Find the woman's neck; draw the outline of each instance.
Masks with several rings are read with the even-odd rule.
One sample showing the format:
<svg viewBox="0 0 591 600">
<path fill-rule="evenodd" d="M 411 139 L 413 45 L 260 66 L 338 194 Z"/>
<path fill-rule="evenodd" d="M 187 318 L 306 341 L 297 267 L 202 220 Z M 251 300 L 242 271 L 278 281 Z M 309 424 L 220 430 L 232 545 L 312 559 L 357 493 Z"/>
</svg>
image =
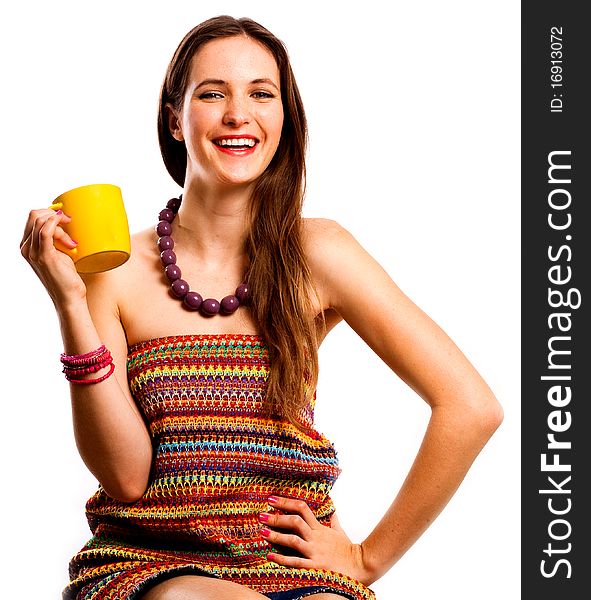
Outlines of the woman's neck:
<svg viewBox="0 0 591 600">
<path fill-rule="evenodd" d="M 221 186 L 214 188 L 188 184 L 184 187 L 182 204 L 176 219 L 173 235 L 200 260 L 212 265 L 223 265 L 244 255 L 244 246 L 248 225 L 248 209 L 251 186 Z"/>
</svg>

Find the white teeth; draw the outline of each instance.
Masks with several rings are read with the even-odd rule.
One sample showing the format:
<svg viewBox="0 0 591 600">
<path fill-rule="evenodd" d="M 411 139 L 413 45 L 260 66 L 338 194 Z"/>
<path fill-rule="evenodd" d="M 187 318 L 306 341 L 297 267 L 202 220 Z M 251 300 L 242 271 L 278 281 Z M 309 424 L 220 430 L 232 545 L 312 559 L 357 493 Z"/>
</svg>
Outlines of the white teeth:
<svg viewBox="0 0 591 600">
<path fill-rule="evenodd" d="M 254 139 L 248 138 L 235 138 L 231 139 L 222 139 L 215 142 L 217 144 L 221 146 L 242 146 L 253 147 L 256 143 Z"/>
</svg>

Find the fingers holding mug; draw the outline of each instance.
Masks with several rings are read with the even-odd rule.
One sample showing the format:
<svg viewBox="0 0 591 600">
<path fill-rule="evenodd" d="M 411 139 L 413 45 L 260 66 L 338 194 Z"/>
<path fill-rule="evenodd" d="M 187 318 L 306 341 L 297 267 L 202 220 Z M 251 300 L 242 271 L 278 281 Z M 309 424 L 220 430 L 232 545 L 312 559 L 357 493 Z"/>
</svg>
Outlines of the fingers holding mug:
<svg viewBox="0 0 591 600">
<path fill-rule="evenodd" d="M 77 272 L 72 258 L 65 252 L 60 249 L 56 248 L 56 244 L 63 245 L 64 243 L 75 248 L 76 245 L 63 230 L 61 225 L 67 222 L 71 219 L 62 212 L 48 209 L 39 209 L 30 212 L 25 230 L 21 247 L 21 253 L 30 265 L 57 306 L 75 298 L 84 298 L 86 290 L 84 283 Z"/>
<path fill-rule="evenodd" d="M 53 235 L 54 245 L 56 241 L 58 250 L 63 249 L 71 250 L 77 246 L 77 241 L 73 240 L 66 231 L 63 226 L 68 225 L 72 222 L 72 218 L 66 214 L 60 209 L 56 210 L 56 214 L 60 215 L 60 219 Z M 59 247 L 61 243 L 62 248 Z"/>
<path fill-rule="evenodd" d="M 30 211 L 24 230 L 20 245 L 22 251 L 30 246 L 32 237 L 33 230 L 39 219 L 45 220 L 54 214 L 50 209 L 34 209 Z"/>
<path fill-rule="evenodd" d="M 59 244 L 63 244 L 68 248 L 75 248 L 77 244 L 70 237 L 60 225 L 68 223 L 72 220 L 60 210 L 58 210 L 48 217 L 41 225 L 38 231 L 38 235 L 32 237 L 32 246 L 40 253 L 49 253 L 61 250 Z"/>
<path fill-rule="evenodd" d="M 30 261 L 34 261 L 38 253 L 38 242 L 39 232 L 48 220 L 56 217 L 56 212 L 49 209 L 34 209 L 30 211 L 25 227 L 20 247 L 21 253 L 26 260 Z"/>
<path fill-rule="evenodd" d="M 31 261 L 35 261 L 39 258 L 41 251 L 50 252 L 55 250 L 55 246 L 54 241 L 60 242 L 68 248 L 75 248 L 76 242 L 70 238 L 61 226 L 71 221 L 70 217 L 64 214 L 61 210 L 55 211 L 48 209 L 35 209 L 30 212 L 28 218 L 20 245 L 21 253 L 26 260 Z"/>
</svg>

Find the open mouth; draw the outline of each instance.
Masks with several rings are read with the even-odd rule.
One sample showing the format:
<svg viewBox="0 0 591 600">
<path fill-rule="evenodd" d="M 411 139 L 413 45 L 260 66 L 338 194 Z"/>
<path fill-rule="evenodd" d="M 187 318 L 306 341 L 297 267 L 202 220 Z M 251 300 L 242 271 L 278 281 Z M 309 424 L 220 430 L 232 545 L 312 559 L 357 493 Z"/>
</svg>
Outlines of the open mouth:
<svg viewBox="0 0 591 600">
<path fill-rule="evenodd" d="M 213 141 L 215 145 L 222 147 L 242 149 L 247 148 L 252 148 L 258 143 L 256 139 L 252 138 L 220 138 Z"/>
<path fill-rule="evenodd" d="M 241 156 L 252 153 L 259 142 L 255 137 L 221 137 L 212 140 L 215 146 L 222 152 L 236 156 Z"/>
</svg>

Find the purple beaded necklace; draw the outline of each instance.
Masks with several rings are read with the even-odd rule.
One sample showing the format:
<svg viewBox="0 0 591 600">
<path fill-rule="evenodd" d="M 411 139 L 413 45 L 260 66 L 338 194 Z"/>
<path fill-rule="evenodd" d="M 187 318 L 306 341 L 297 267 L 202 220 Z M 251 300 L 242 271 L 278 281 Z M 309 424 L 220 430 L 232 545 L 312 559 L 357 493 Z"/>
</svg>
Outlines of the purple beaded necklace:
<svg viewBox="0 0 591 600">
<path fill-rule="evenodd" d="M 236 289 L 234 294 L 226 296 L 220 301 L 210 298 L 204 300 L 200 294 L 189 289 L 189 284 L 181 278 L 181 271 L 176 264 L 176 255 L 173 250 L 174 242 L 171 236 L 172 230 L 172 223 L 178 212 L 182 201 L 182 195 L 168 201 L 165 208 L 159 213 L 159 222 L 155 229 L 159 237 L 158 246 L 160 253 L 161 261 L 165 268 L 165 275 L 171 283 L 171 290 L 174 295 L 181 300 L 188 309 L 198 311 L 203 315 L 210 317 L 218 314 L 229 315 L 235 312 L 239 306 L 247 302 L 249 294 L 249 287 L 246 282 L 241 283 Z"/>
</svg>

